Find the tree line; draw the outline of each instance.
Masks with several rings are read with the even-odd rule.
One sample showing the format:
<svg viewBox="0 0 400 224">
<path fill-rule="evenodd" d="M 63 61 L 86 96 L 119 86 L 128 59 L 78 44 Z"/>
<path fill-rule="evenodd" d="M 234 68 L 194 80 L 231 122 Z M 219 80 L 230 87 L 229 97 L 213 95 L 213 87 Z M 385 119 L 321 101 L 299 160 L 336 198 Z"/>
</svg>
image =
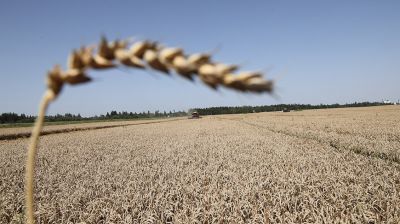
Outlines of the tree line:
<svg viewBox="0 0 400 224">
<path fill-rule="evenodd" d="M 305 104 L 279 104 L 275 105 L 253 106 L 244 106 L 226 107 L 228 106 L 220 107 L 198 108 L 194 108 L 189 111 L 197 111 L 201 115 L 209 115 L 230 114 L 253 113 L 263 112 L 284 111 L 282 110 L 291 111 L 314 109 L 340 108 L 351 107 L 361 107 L 374 106 L 385 105 L 384 103 L 376 102 L 353 102 L 355 103 L 343 104 L 321 104 L 317 105 Z"/>
<path fill-rule="evenodd" d="M 94 120 L 133 119 L 164 118 L 162 117 L 175 117 L 188 116 L 189 113 L 196 111 L 201 115 L 235 114 L 246 113 L 253 113 L 264 112 L 281 111 L 285 110 L 290 111 L 296 110 L 319 109 L 334 108 L 357 107 L 361 107 L 385 105 L 384 103 L 378 102 L 353 102 L 355 103 L 343 104 L 321 104 L 317 105 L 305 104 L 282 104 L 258 106 L 226 106 L 220 107 L 198 108 L 193 108 L 188 111 L 171 111 L 167 112 L 165 111 L 161 112 L 158 110 L 151 112 L 150 111 L 137 113 L 138 112 L 129 112 L 125 111 L 117 112 L 115 109 L 105 114 L 88 117 L 83 117 L 79 114 L 75 115 L 70 113 L 51 115 L 45 117 L 45 122 L 66 121 L 75 121 Z M 33 123 L 36 117 L 31 115 L 12 113 L 4 113 L 0 115 L 0 124 L 11 123 Z"/>
<path fill-rule="evenodd" d="M 45 122 L 70 121 L 79 121 L 102 120 L 125 119 L 143 119 L 154 118 L 173 117 L 186 116 L 188 112 L 182 111 L 171 111 L 167 112 L 165 111 L 161 112 L 157 110 L 153 112 L 149 112 L 151 111 L 136 113 L 138 112 L 130 112 L 124 111 L 118 112 L 114 110 L 104 114 L 87 117 L 83 117 L 79 114 L 75 115 L 76 114 L 67 113 L 63 114 L 49 115 L 45 116 Z M 0 124 L 13 123 L 33 123 L 37 117 L 23 114 L 11 113 L 2 113 L 0 116 Z"/>
</svg>

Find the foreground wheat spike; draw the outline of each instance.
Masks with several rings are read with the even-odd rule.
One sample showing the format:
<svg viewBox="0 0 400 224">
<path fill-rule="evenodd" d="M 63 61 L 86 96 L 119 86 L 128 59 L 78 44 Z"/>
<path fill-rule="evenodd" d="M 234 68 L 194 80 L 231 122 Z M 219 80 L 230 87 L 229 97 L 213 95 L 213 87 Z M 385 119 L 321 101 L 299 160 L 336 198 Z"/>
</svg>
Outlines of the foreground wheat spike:
<svg viewBox="0 0 400 224">
<path fill-rule="evenodd" d="M 47 81 L 47 89 L 40 104 L 38 116 L 33 129 L 28 150 L 28 154 L 26 168 L 26 213 L 27 223 L 34 224 L 34 172 L 38 140 L 43 124 L 46 111 L 50 102 L 55 100 L 60 93 L 65 84 L 75 85 L 85 83 L 92 80 L 86 73 L 89 69 L 100 70 L 114 68 L 118 66 L 125 66 L 140 69 L 144 69 L 147 67 L 168 74 L 174 71 L 178 74 L 190 80 L 194 80 L 194 76 L 198 75 L 201 81 L 212 88 L 216 89 L 221 86 L 245 92 L 253 92 L 260 93 L 264 92 L 271 93 L 273 90 L 273 82 L 263 79 L 262 74 L 255 72 L 244 72 L 237 75 L 233 74 L 239 67 L 236 65 L 227 65 L 222 63 L 212 62 L 210 54 L 198 54 L 188 55 L 180 48 L 171 48 L 163 47 L 156 42 L 150 41 L 137 42 L 128 48 L 128 41 L 117 41 L 109 42 L 103 37 L 97 47 L 84 47 L 73 51 L 69 57 L 67 68 L 64 72 L 57 64 L 53 69 L 48 72 Z"/>
</svg>

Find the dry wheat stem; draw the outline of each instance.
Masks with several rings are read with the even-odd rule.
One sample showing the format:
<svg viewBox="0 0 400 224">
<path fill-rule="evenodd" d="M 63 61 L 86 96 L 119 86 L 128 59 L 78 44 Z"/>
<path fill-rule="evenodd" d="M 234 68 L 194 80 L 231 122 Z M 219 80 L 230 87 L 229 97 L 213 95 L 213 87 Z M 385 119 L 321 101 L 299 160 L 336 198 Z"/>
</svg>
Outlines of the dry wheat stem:
<svg viewBox="0 0 400 224">
<path fill-rule="evenodd" d="M 44 95 L 40 104 L 38 116 L 33 129 L 28 150 L 28 153 L 26 167 L 26 186 L 25 190 L 26 194 L 26 209 L 27 223 L 32 224 L 34 223 L 34 188 L 35 162 L 36 158 L 37 150 L 38 139 L 42 128 L 45 114 L 49 104 L 54 98 L 54 95 L 52 91 L 47 91 Z"/>
<path fill-rule="evenodd" d="M 236 65 L 229 65 L 211 61 L 211 54 L 196 54 L 188 55 L 180 48 L 169 48 L 161 46 L 157 42 L 147 41 L 137 42 L 128 48 L 127 41 L 118 41 L 109 42 L 103 37 L 96 50 L 94 47 L 83 47 L 78 50 L 74 50 L 71 54 L 68 61 L 68 67 L 65 72 L 57 65 L 48 73 L 47 80 L 47 89 L 40 104 L 39 113 L 31 135 L 26 165 L 26 213 L 27 223 L 34 224 L 34 186 L 35 164 L 38 140 L 43 124 L 46 111 L 51 101 L 57 97 L 65 84 L 75 85 L 90 82 L 91 78 L 87 76 L 86 72 L 90 69 L 99 70 L 114 68 L 118 66 L 125 66 L 140 69 L 150 68 L 166 74 L 170 74 L 172 70 L 183 77 L 193 81 L 193 76 L 198 76 L 203 83 L 212 88 L 216 89 L 221 86 L 244 92 L 249 92 L 260 93 L 264 92 L 271 93 L 273 90 L 273 82 L 269 80 L 265 80 L 260 72 L 243 72 L 236 75 L 232 74 L 240 67 Z"/>
</svg>

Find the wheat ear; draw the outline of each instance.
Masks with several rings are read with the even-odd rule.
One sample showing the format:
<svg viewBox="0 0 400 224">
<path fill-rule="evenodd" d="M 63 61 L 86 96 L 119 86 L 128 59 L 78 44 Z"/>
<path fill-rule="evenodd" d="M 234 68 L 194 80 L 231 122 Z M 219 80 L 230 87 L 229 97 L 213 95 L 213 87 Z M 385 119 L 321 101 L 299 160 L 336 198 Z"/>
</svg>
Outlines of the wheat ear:
<svg viewBox="0 0 400 224">
<path fill-rule="evenodd" d="M 222 63 L 212 62 L 210 54 L 196 54 L 188 55 L 180 48 L 171 48 L 163 47 L 156 42 L 148 41 L 137 42 L 129 47 L 127 41 L 118 41 L 109 42 L 103 37 L 97 47 L 83 47 L 78 50 L 74 50 L 69 57 L 68 64 L 68 68 L 64 71 L 57 65 L 47 74 L 47 89 L 40 104 L 38 117 L 37 118 L 31 135 L 27 153 L 25 194 L 26 198 L 26 215 L 27 223 L 32 224 L 35 222 L 34 211 L 34 185 L 35 165 L 38 141 L 43 124 L 46 111 L 50 103 L 57 98 L 65 84 L 75 85 L 90 82 L 91 78 L 85 74 L 89 69 L 98 70 L 110 69 L 119 66 L 125 66 L 140 69 L 150 68 L 162 72 L 166 74 L 170 74 L 172 70 L 178 74 L 190 80 L 194 80 L 194 76 L 198 76 L 202 82 L 214 89 L 216 89 L 221 86 L 244 92 L 251 92 L 260 93 L 264 92 L 271 93 L 273 90 L 273 81 L 263 79 L 262 74 L 258 72 L 243 72 L 236 75 L 232 73 L 240 67 L 236 65 L 227 65 Z"/>
</svg>

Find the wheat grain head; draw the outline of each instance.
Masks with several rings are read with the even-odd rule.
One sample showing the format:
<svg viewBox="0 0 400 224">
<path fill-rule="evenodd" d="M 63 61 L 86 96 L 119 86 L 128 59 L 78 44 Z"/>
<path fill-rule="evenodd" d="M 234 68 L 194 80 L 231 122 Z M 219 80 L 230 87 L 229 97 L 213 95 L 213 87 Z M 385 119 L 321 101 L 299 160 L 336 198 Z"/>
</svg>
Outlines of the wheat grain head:
<svg viewBox="0 0 400 224">
<path fill-rule="evenodd" d="M 221 86 L 244 92 L 262 93 L 263 92 L 272 93 L 273 89 L 273 82 L 269 80 L 265 80 L 260 72 L 243 72 L 236 75 L 233 73 L 240 67 L 237 65 L 229 65 L 217 62 L 212 62 L 210 54 L 203 53 L 187 55 L 182 48 L 174 48 L 164 47 L 153 41 L 145 41 L 137 42 L 128 47 L 128 41 L 118 40 L 110 42 L 103 36 L 97 47 L 85 46 L 77 50 L 73 50 L 69 56 L 66 70 L 62 70 L 59 65 L 54 66 L 48 73 L 46 81 L 47 83 L 47 89 L 40 104 L 38 117 L 35 123 L 28 148 L 28 153 L 26 167 L 26 184 L 25 188 L 26 202 L 26 215 L 27 223 L 34 224 L 34 177 L 35 161 L 37 150 L 38 139 L 42 128 L 46 111 L 50 102 L 56 99 L 62 90 L 65 84 L 74 85 L 86 83 L 92 80 L 87 74 L 88 70 L 103 70 L 123 66 L 139 69 L 143 69 L 150 68 L 169 75 L 173 71 L 185 78 L 193 81 L 195 76 L 198 76 L 201 81 L 208 86 L 215 89 Z"/>
</svg>

